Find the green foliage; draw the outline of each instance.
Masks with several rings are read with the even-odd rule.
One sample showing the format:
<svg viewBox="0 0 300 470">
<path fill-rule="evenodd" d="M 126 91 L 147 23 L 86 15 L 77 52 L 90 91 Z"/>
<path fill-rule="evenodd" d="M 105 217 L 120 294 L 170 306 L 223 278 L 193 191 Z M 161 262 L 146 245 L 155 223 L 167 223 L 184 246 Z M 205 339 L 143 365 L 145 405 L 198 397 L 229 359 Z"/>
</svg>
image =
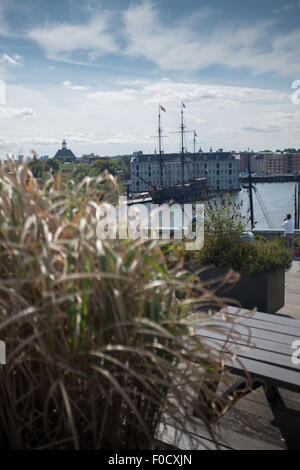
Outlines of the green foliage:
<svg viewBox="0 0 300 470">
<path fill-rule="evenodd" d="M 116 174 L 116 167 L 115 163 L 110 160 L 98 159 L 100 160 L 97 160 L 92 163 L 92 167 L 89 173 L 89 176 L 97 176 L 102 173 L 106 170 L 111 174 L 114 175 Z"/>
<path fill-rule="evenodd" d="M 107 160 L 103 158 L 96 159 L 93 163 L 82 162 L 69 164 L 61 164 L 60 166 L 63 173 L 63 177 L 66 182 L 69 178 L 73 178 L 76 183 L 80 183 L 84 178 L 89 177 L 94 178 L 102 174 L 106 169 L 111 175 L 116 176 L 118 170 L 123 170 L 127 179 L 130 177 L 129 162 L 130 164 L 130 157 L 121 157 Z"/>
<path fill-rule="evenodd" d="M 300 236 L 296 236 L 294 242 L 295 252 L 298 257 L 300 254 Z"/>
<path fill-rule="evenodd" d="M 287 249 L 283 240 L 268 241 L 262 237 L 256 237 L 254 242 L 250 243 L 242 238 L 242 234 L 246 227 L 247 217 L 243 217 L 240 212 L 241 206 L 233 203 L 227 199 L 222 199 L 221 203 L 215 202 L 210 204 L 206 215 L 204 239 L 204 245 L 202 249 L 196 252 L 187 255 L 189 262 L 194 266 L 211 264 L 217 266 L 231 268 L 236 271 L 243 272 L 249 275 L 257 275 L 270 272 L 271 273 L 283 269 L 289 269 L 292 262 L 292 258 Z"/>
<path fill-rule="evenodd" d="M 290 269 L 293 259 L 285 245 L 280 239 L 271 241 L 263 242 L 254 242 L 251 246 L 252 253 L 250 257 L 245 259 L 244 267 L 244 271 L 251 275 L 257 275 L 268 272 L 273 273 L 282 270 Z"/>
<path fill-rule="evenodd" d="M 44 179 L 49 176 L 49 173 L 56 173 L 60 168 L 59 163 L 57 160 L 51 159 L 47 159 L 49 160 L 36 160 L 30 161 L 28 165 L 33 174 L 35 178 L 40 178 L 38 179 L 44 178 Z"/>
<path fill-rule="evenodd" d="M 259 235 L 255 235 L 255 241 L 266 242 L 267 240 L 267 238 L 263 236 L 258 234 Z"/>
</svg>

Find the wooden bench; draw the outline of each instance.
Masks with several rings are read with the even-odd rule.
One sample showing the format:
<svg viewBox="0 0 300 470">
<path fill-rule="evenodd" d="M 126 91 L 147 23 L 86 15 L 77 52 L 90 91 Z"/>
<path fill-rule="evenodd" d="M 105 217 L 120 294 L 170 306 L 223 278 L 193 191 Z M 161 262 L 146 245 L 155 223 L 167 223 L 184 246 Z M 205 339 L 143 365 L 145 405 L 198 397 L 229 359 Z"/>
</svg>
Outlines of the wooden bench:
<svg viewBox="0 0 300 470">
<path fill-rule="evenodd" d="M 258 387 L 263 386 L 267 398 L 269 402 L 280 398 L 278 387 L 295 392 L 300 392 L 300 364 L 292 361 L 293 343 L 300 340 L 300 321 L 281 315 L 258 312 L 252 314 L 247 310 L 228 307 L 226 311 L 227 321 L 225 321 L 222 312 L 218 313 L 196 330 L 200 337 L 211 343 L 222 352 L 226 349 L 228 358 L 225 362 L 225 368 L 229 368 L 232 374 L 243 378 L 225 391 L 221 397 L 212 401 L 210 396 L 201 391 L 195 403 L 193 415 L 197 416 L 197 405 L 204 402 L 209 412 L 209 419 L 213 421 L 245 395 Z M 216 380 L 208 384 L 208 390 L 215 394 L 220 381 Z M 226 329 L 230 330 L 232 327 L 239 335 L 227 338 Z M 230 352 L 234 352 L 237 347 L 238 354 L 233 361 L 230 357 Z M 221 328 L 220 332 L 213 330 L 213 326 Z M 249 333 L 251 337 L 251 348 L 248 343 Z"/>
</svg>

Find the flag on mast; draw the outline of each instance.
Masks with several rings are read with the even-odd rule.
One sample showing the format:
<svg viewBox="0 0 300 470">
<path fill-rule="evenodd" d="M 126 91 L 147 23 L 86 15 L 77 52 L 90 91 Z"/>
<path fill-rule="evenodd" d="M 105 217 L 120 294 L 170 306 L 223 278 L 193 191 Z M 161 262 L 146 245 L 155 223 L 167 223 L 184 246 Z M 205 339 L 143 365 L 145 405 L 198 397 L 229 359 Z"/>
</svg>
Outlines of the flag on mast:
<svg viewBox="0 0 300 470">
<path fill-rule="evenodd" d="M 195 130 L 194 131 L 194 137 L 197 137 L 197 134 Z"/>
<path fill-rule="evenodd" d="M 166 110 L 160 103 L 160 109 L 165 112 L 166 112 Z"/>
<path fill-rule="evenodd" d="M 182 100 L 182 105 L 185 109 L 185 105 L 183 101 Z"/>
</svg>

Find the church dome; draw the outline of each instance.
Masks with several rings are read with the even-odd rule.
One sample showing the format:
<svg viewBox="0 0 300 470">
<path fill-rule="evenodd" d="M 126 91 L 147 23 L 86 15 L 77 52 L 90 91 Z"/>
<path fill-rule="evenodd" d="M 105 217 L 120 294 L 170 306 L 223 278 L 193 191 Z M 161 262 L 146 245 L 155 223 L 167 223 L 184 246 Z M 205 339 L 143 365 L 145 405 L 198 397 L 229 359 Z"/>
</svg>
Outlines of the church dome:
<svg viewBox="0 0 300 470">
<path fill-rule="evenodd" d="M 53 158 L 56 159 L 63 161 L 75 161 L 76 159 L 76 157 L 73 152 L 69 149 L 67 149 L 67 144 L 65 139 L 63 139 L 62 144 L 62 148 L 58 150 Z"/>
</svg>

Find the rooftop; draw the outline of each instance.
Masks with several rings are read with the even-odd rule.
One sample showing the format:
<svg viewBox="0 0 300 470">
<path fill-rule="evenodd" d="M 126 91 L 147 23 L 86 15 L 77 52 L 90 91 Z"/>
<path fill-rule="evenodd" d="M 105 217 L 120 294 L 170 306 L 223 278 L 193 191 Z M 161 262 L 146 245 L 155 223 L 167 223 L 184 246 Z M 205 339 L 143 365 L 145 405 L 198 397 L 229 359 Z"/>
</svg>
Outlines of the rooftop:
<svg viewBox="0 0 300 470">
<path fill-rule="evenodd" d="M 63 139 L 62 144 L 62 148 L 57 151 L 53 158 L 61 160 L 67 159 L 68 160 L 75 160 L 76 158 L 76 157 L 73 152 L 69 149 L 67 148 L 67 144 L 65 139 Z"/>
</svg>

